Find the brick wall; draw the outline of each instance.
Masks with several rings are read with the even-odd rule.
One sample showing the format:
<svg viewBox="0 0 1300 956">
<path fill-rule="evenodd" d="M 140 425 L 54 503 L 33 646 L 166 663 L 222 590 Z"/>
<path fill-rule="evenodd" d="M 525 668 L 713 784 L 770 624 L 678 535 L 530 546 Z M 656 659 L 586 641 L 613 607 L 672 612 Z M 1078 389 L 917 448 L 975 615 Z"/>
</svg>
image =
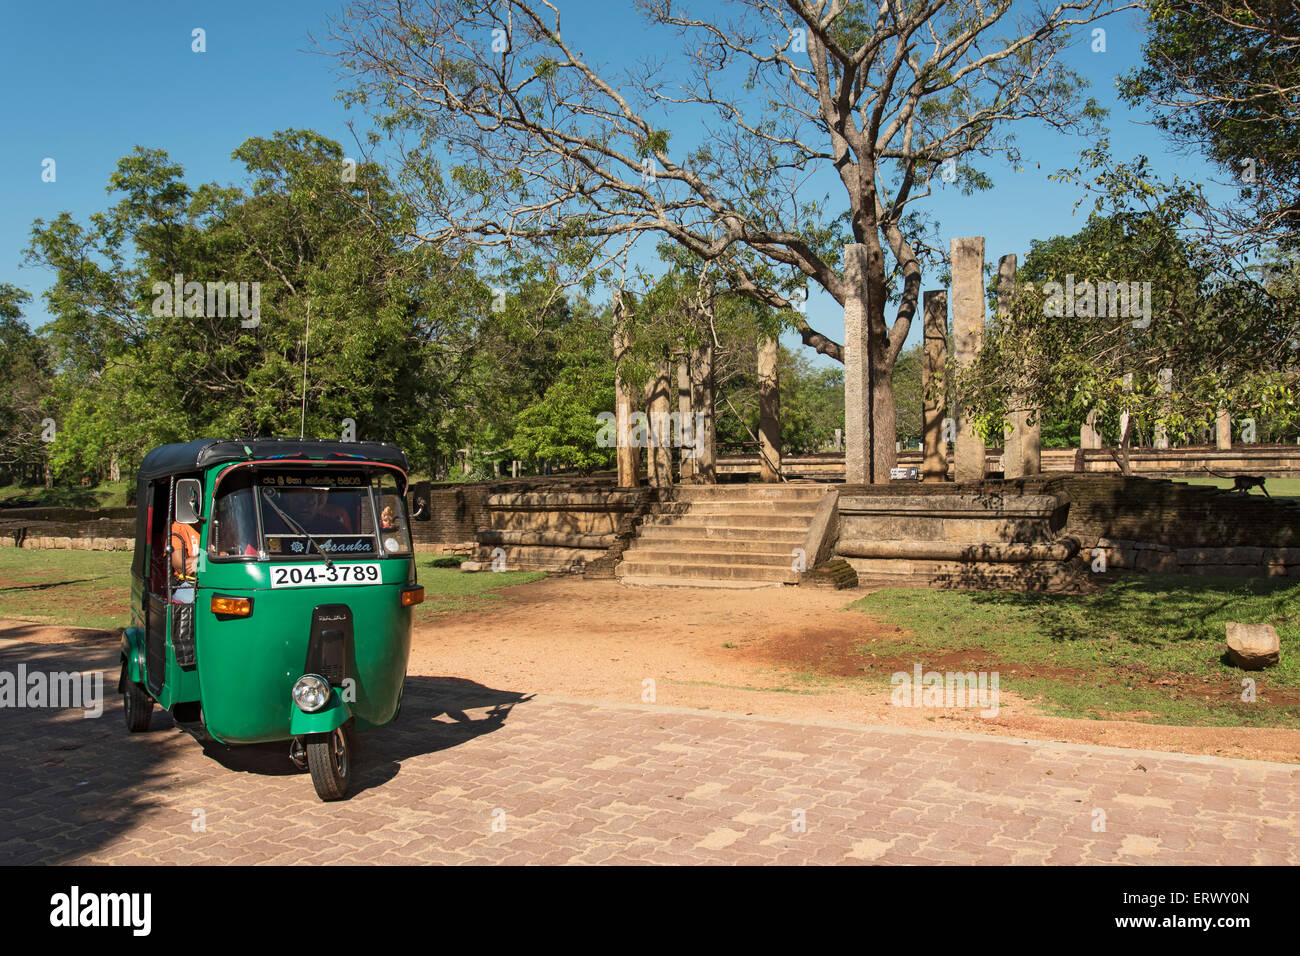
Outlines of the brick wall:
<svg viewBox="0 0 1300 956">
<path fill-rule="evenodd" d="M 488 495 L 554 490 L 583 491 L 611 491 L 617 486 L 614 478 L 559 478 L 529 477 L 468 484 L 416 482 L 407 497 L 412 515 L 416 512 L 419 498 L 427 501 L 428 519 L 415 518 L 411 524 L 417 550 L 436 550 L 438 546 L 474 542 L 478 531 L 492 527 L 487 502 Z"/>
<path fill-rule="evenodd" d="M 78 509 L 74 508 L 0 508 L 0 545 L 42 549 L 72 548 L 90 550 L 132 550 L 135 530 L 135 508 Z"/>
<path fill-rule="evenodd" d="M 1300 506 L 1290 502 L 1166 480 L 1104 476 L 1081 476 L 1060 479 L 1071 500 L 1067 532 L 1080 535 L 1142 540 L 1177 548 L 1194 548 L 1240 546 L 1300 548 Z"/>
<path fill-rule="evenodd" d="M 1080 540 L 1082 559 L 1094 562 L 1103 556 L 1107 570 L 1135 570 L 1171 573 L 1300 578 L 1300 504 L 1165 480 L 1083 475 L 1059 479 L 1071 500 L 1068 522 L 1063 532 Z"/>
</svg>

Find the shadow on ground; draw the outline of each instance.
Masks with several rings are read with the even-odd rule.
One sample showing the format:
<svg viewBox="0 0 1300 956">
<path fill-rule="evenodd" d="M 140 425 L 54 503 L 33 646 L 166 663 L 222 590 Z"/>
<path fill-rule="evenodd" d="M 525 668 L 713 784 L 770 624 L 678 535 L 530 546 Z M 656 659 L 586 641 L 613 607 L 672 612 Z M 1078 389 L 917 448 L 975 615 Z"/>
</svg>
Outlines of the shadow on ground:
<svg viewBox="0 0 1300 956">
<path fill-rule="evenodd" d="M 356 775 L 349 796 L 380 786 L 397 775 L 404 760 L 452 748 L 502 728 L 514 706 L 532 699 L 532 695 L 493 689 L 469 680 L 449 677 L 408 676 L 404 685 L 402 711 L 394 724 L 354 735 Z M 231 771 L 268 776 L 301 775 L 310 792 L 308 774 L 290 763 L 288 742 L 232 747 L 212 742 L 203 744 L 204 754 Z M 473 717 L 469 711 L 486 711 Z"/>
<path fill-rule="evenodd" d="M 163 797 L 194 767 L 181 765 L 201 746 L 175 726 L 169 714 L 156 708 L 149 733 L 130 734 L 124 723 L 121 700 L 117 692 L 118 650 L 112 632 L 82 632 L 84 640 L 55 644 L 22 641 L 23 627 L 6 629 L 3 636 L 17 641 L 0 647 L 0 670 L 13 682 L 22 663 L 28 672 L 103 672 L 103 713 L 90 719 L 81 708 L 0 706 L 0 865 L 58 863 L 87 855 L 133 831 L 143 815 L 168 807 Z M 383 784 L 399 773 L 403 760 L 449 749 L 501 728 L 515 705 L 530 697 L 448 677 L 407 677 L 401 714 L 395 725 L 358 735 L 357 773 L 352 795 Z M 209 745 L 206 753 L 231 772 L 250 774 L 245 786 L 259 787 L 258 776 L 298 773 L 289 761 L 286 743 L 232 749 Z M 302 799 L 316 800 L 308 775 L 302 773 Z"/>
</svg>

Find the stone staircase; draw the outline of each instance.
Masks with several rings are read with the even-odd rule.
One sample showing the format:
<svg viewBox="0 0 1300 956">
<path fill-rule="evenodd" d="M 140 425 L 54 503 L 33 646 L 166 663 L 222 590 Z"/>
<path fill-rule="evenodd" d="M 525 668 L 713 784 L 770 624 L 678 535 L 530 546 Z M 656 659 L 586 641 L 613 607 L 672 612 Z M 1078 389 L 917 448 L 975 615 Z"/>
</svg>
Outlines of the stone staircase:
<svg viewBox="0 0 1300 956">
<path fill-rule="evenodd" d="M 804 547 L 814 512 L 828 489 L 817 483 L 789 483 L 777 485 L 682 485 L 665 492 L 659 505 L 643 519 L 636 538 L 624 553 L 615 575 L 624 583 L 633 585 L 748 588 L 798 583 L 795 549 Z"/>
</svg>

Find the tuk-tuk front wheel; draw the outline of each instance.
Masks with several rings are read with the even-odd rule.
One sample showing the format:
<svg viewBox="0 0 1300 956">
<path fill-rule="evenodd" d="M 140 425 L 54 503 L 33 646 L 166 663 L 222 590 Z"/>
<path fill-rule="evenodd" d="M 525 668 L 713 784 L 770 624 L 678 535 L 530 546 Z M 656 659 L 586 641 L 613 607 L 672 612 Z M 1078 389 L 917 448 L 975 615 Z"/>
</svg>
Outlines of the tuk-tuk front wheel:
<svg viewBox="0 0 1300 956">
<path fill-rule="evenodd" d="M 141 686 L 128 678 L 125 683 L 125 689 L 123 693 L 124 710 L 126 723 L 130 732 L 137 733 L 149 730 L 154 706 L 154 701 L 144 690 Z"/>
<path fill-rule="evenodd" d="M 306 745 L 307 761 L 315 790 L 321 800 L 330 801 L 342 799 L 346 795 L 350 781 L 351 754 L 350 735 L 345 725 L 341 726 L 329 733 L 308 739 Z"/>
</svg>

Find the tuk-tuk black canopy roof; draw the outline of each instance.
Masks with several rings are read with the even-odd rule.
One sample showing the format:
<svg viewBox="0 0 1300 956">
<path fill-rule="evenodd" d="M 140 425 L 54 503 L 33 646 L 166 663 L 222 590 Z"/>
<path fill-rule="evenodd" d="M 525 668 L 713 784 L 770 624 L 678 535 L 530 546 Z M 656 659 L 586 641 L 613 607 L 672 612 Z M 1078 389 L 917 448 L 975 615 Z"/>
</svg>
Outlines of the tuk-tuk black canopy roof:
<svg viewBox="0 0 1300 956">
<path fill-rule="evenodd" d="M 230 462 L 271 459 L 286 461 L 321 460 L 342 463 L 372 461 L 396 466 L 406 471 L 409 465 L 403 450 L 389 443 L 360 441 L 344 442 L 335 440 L 280 438 L 251 438 L 247 439 L 203 439 L 157 447 L 147 454 L 137 472 L 138 487 L 136 541 L 132 572 L 139 578 L 145 577 L 145 543 L 148 511 L 152 499 L 148 487 L 150 482 L 170 476 L 204 470 L 210 466 Z"/>
<path fill-rule="evenodd" d="M 389 443 L 364 441 L 348 442 L 320 439 L 270 438 L 244 439 L 201 439 L 189 442 L 165 445 L 154 449 L 146 455 L 137 473 L 137 480 L 143 482 L 174 474 L 205 469 L 213 465 L 244 460 L 282 458 L 286 460 L 305 459 L 339 461 L 375 461 L 396 466 L 405 471 L 408 467 L 406 456 L 400 448 Z"/>
</svg>

